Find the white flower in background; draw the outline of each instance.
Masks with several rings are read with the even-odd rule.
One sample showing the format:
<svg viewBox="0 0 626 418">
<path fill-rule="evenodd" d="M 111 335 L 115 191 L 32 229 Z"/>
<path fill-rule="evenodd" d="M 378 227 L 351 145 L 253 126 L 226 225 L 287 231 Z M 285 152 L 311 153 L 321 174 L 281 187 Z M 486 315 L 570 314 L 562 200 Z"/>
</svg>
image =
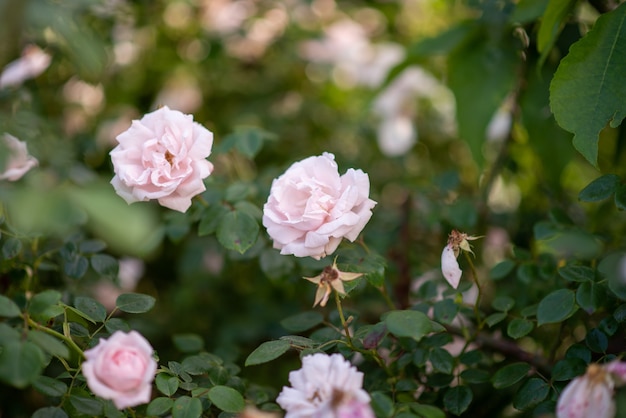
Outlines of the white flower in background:
<svg viewBox="0 0 626 418">
<path fill-rule="evenodd" d="M 444 247 L 441 258 L 441 263 L 442 273 L 444 277 L 452 287 L 456 289 L 458 286 L 462 273 L 458 263 L 457 258 L 461 250 L 472 253 L 473 254 L 469 241 L 478 239 L 479 237 L 470 236 L 464 233 L 453 230 L 449 235 L 447 245 Z"/>
<path fill-rule="evenodd" d="M 37 77 L 47 69 L 51 61 L 51 56 L 36 45 L 29 45 L 24 49 L 20 58 L 7 64 L 0 75 L 0 89 L 11 86 L 20 86 L 24 81 Z"/>
<path fill-rule="evenodd" d="M 383 154 L 390 157 L 403 155 L 406 154 L 417 141 L 418 135 L 417 129 L 411 117 L 401 114 L 386 116 L 379 123 L 377 130 L 377 139 L 379 148 Z"/>
<path fill-rule="evenodd" d="M 280 250 L 283 255 L 293 254 L 297 257 L 311 257 L 319 259 L 333 253 L 344 238 L 354 242 L 372 216 L 372 209 L 377 203 L 369 198 L 370 183 L 368 175 L 359 169 L 349 169 L 341 176 L 333 154 L 325 152 L 320 156 L 309 157 L 293 164 L 280 176 L 273 181 L 268 199 L 264 205 L 262 222 L 273 242 L 273 247 Z"/>
<path fill-rule="evenodd" d="M 7 158 L 2 157 L 4 165 L 4 170 L 0 174 L 0 180 L 17 181 L 32 168 L 38 164 L 38 160 L 27 153 L 28 152 L 26 143 L 7 133 L 5 133 L 0 139 L 3 143 L 1 146 L 0 150 L 7 150 L 8 152 Z"/>
<path fill-rule="evenodd" d="M 144 115 L 142 119 L 133 121 L 130 128 L 116 137 L 119 144 L 110 152 L 115 174 L 111 182 L 117 193 L 128 203 L 157 199 L 161 205 L 184 213 L 191 205 L 191 199 L 206 189 L 203 179 L 210 175 L 214 165 L 205 159 L 212 153 L 213 133 L 193 120 L 193 116 L 165 107 Z"/>
<path fill-rule="evenodd" d="M 556 411 L 557 418 L 614 418 L 616 414 L 616 406 L 613 397 L 614 386 L 623 386 L 626 381 L 626 362 L 614 361 L 603 365 L 593 364 L 589 365 L 585 374 L 572 380 L 561 393 L 558 400 Z"/>
<path fill-rule="evenodd" d="M 340 354 L 329 355 L 321 353 L 305 356 L 302 360 L 302 369 L 290 372 L 289 379 L 291 386 L 283 388 L 276 401 L 286 412 L 285 418 L 346 418 L 350 417 L 373 418 L 373 413 L 369 404 L 370 398 L 366 391 L 362 389 L 363 375 Z"/>
</svg>

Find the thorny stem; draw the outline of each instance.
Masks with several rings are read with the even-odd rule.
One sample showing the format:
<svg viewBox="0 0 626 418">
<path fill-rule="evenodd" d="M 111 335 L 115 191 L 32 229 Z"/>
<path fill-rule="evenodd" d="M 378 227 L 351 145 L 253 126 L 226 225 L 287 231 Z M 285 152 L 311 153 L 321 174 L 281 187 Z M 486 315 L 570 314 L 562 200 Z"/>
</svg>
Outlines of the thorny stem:
<svg viewBox="0 0 626 418">
<path fill-rule="evenodd" d="M 83 350 L 69 337 L 54 330 L 39 324 L 26 315 L 23 315 L 23 318 L 27 320 L 28 324 L 34 329 L 38 330 L 53 336 L 62 340 L 69 346 L 79 354 L 82 359 L 86 359 Z"/>
</svg>

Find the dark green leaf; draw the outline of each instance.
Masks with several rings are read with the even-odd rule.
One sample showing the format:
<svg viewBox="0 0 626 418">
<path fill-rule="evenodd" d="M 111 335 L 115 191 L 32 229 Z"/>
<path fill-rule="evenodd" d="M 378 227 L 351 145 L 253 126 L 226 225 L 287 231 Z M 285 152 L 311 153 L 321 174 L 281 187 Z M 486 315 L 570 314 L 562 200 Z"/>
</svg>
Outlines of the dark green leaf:
<svg viewBox="0 0 626 418">
<path fill-rule="evenodd" d="M 247 358 L 245 362 L 245 366 L 255 365 L 268 362 L 277 358 L 289 350 L 290 346 L 290 342 L 283 340 L 272 341 L 264 342 L 251 353 Z"/>
<path fill-rule="evenodd" d="M 237 251 L 242 254 L 246 252 L 256 241 L 259 233 L 259 224 L 254 218 L 245 212 L 235 211 L 231 211 L 224 215 L 220 224 L 217 229 L 217 237 L 219 241 L 225 248 Z"/>
<path fill-rule="evenodd" d="M 518 339 L 526 335 L 532 331 L 534 327 L 534 323 L 526 319 L 516 318 L 509 323 L 507 329 L 507 333 L 510 337 L 514 339 Z"/>
<path fill-rule="evenodd" d="M 566 358 L 561 360 L 556 363 L 552 371 L 552 379 L 555 381 L 568 381 L 572 379 L 577 376 L 584 374 L 587 368 L 587 363 L 579 358 L 574 357 L 570 358 Z"/>
<path fill-rule="evenodd" d="M 567 56 L 562 59 L 551 84 L 551 107 L 557 121 L 561 127 L 575 134 L 573 141 L 574 146 L 593 166 L 597 168 L 598 142 L 600 132 L 609 121 L 612 127 L 618 127 L 626 114 L 626 83 L 623 83 L 623 75 L 626 71 L 626 4 L 622 4 L 614 10 L 601 15 L 596 21 L 592 29 L 581 39 L 572 45 Z"/>
<path fill-rule="evenodd" d="M 485 319 L 485 323 L 490 327 L 492 327 L 507 318 L 507 314 L 502 312 L 498 312 L 490 315 L 486 318 Z"/>
<path fill-rule="evenodd" d="M 164 397 L 159 397 L 154 399 L 148 404 L 147 408 L 146 413 L 151 416 L 157 416 L 164 415 L 170 411 L 174 403 L 173 399 L 168 398 Z"/>
<path fill-rule="evenodd" d="M 620 210 L 626 210 L 626 185 L 624 184 L 619 184 L 616 189 L 615 191 L 614 200 L 616 207 Z"/>
<path fill-rule="evenodd" d="M 424 336 L 432 331 L 432 327 L 430 319 L 424 314 L 422 312 L 410 310 L 401 310 L 399 311 L 391 311 L 384 317 L 384 321 L 389 332 L 397 337 L 408 337 L 418 341 Z"/>
<path fill-rule="evenodd" d="M 75 255 L 75 256 L 65 261 L 63 265 L 65 274 L 69 277 L 75 279 L 80 279 L 85 275 L 88 270 L 89 262 L 85 256 L 79 255 Z"/>
<path fill-rule="evenodd" d="M 10 318 L 19 316 L 21 312 L 20 308 L 10 299 L 4 295 L 0 295 L 0 317 L 6 317 Z"/>
<path fill-rule="evenodd" d="M 596 328 L 594 328 L 588 332 L 586 336 L 585 341 L 590 350 L 597 353 L 605 353 L 608 347 L 608 340 L 607 336 L 603 332 Z"/>
<path fill-rule="evenodd" d="M 485 142 L 488 126 L 492 118 L 514 86 L 515 82 L 516 69 L 520 62 L 517 44 L 513 37 L 503 33 L 493 33 L 493 30 L 478 30 L 463 43 L 449 54 L 448 68 L 449 72 L 449 85 L 455 95 L 459 136 L 467 142 L 475 161 L 481 166 L 484 159 L 482 146 Z M 478 96 L 483 99 L 477 101 Z"/>
<path fill-rule="evenodd" d="M 41 322 L 46 322 L 50 319 L 55 317 L 63 313 L 63 308 L 59 304 L 62 295 L 57 291 L 53 290 L 47 290 L 33 296 L 30 301 L 28 307 L 28 311 L 33 318 Z"/>
<path fill-rule="evenodd" d="M 531 368 L 528 363 L 518 362 L 505 366 L 497 371 L 491 379 L 493 386 L 497 389 L 502 389 L 511 386 L 520 381 L 527 375 Z"/>
<path fill-rule="evenodd" d="M 411 406 L 411 410 L 418 414 L 418 418 L 445 418 L 445 413 L 437 407 L 430 405 L 413 403 Z"/>
<path fill-rule="evenodd" d="M 91 398 L 75 395 L 70 395 L 69 399 L 71 404 L 79 412 L 91 416 L 97 416 L 102 414 L 103 408 L 103 404 L 101 400 L 96 398 Z"/>
<path fill-rule="evenodd" d="M 560 322 L 572 315 L 575 310 L 575 294 L 572 290 L 566 289 L 561 289 L 554 291 L 542 299 L 539 304 L 537 313 L 538 325 Z"/>
<path fill-rule="evenodd" d="M 578 199 L 585 202 L 597 202 L 608 198 L 613 194 L 614 194 L 617 187 L 620 182 L 619 176 L 612 174 L 606 174 L 594 180 L 581 190 L 578 196 Z"/>
<path fill-rule="evenodd" d="M 217 385 L 211 388 L 208 394 L 208 397 L 215 406 L 225 412 L 237 413 L 242 411 L 245 406 L 245 402 L 243 396 L 236 390 L 230 387 Z"/>
<path fill-rule="evenodd" d="M 585 282 L 579 286 L 576 292 L 576 301 L 580 307 L 588 313 L 592 313 L 603 305 L 605 293 L 605 286 L 592 282 Z"/>
<path fill-rule="evenodd" d="M 56 407 L 45 407 L 41 408 L 34 412 L 31 418 L 68 418 L 68 416 L 64 410 L 60 408 Z"/>
<path fill-rule="evenodd" d="M 91 264 L 94 270 L 103 276 L 113 279 L 117 278 L 118 273 L 119 269 L 119 265 L 118 260 L 111 256 L 104 254 L 95 254 L 91 256 Z"/>
<path fill-rule="evenodd" d="M 449 352 L 442 348 L 437 347 L 432 349 L 429 356 L 429 360 L 430 360 L 434 369 L 442 373 L 451 374 L 454 367 L 454 359 Z"/>
<path fill-rule="evenodd" d="M 84 314 L 90 319 L 96 322 L 103 322 L 106 318 L 107 313 L 105 308 L 100 303 L 93 299 L 88 297 L 82 296 L 77 296 L 74 301 L 74 305 L 76 309 Z"/>
<path fill-rule="evenodd" d="M 45 395 L 53 397 L 61 397 L 66 393 L 68 388 L 66 384 L 62 381 L 45 376 L 41 375 L 33 383 L 33 387 L 37 390 Z"/>
<path fill-rule="evenodd" d="M 69 358 L 69 350 L 65 344 L 55 337 L 38 330 L 31 330 L 28 334 L 28 339 L 38 345 L 43 350 L 51 355 L 67 359 Z"/>
<path fill-rule="evenodd" d="M 497 296 L 497 297 L 493 299 L 491 304 L 494 309 L 498 311 L 507 312 L 511 309 L 512 309 L 515 304 L 515 300 L 512 298 L 508 296 Z"/>
<path fill-rule="evenodd" d="M 473 399 L 473 394 L 470 388 L 466 386 L 456 386 L 447 390 L 444 396 L 443 400 L 444 406 L 448 411 L 454 415 L 460 415 L 467 410 Z"/>
<path fill-rule="evenodd" d="M 308 311 L 289 317 L 285 319 L 280 322 L 281 326 L 282 326 L 289 331 L 294 332 L 301 332 L 306 331 L 322 323 L 324 319 L 322 315 L 315 311 Z"/>
<path fill-rule="evenodd" d="M 484 383 L 489 382 L 491 377 L 490 373 L 485 370 L 477 369 L 465 369 L 459 376 L 467 383 Z"/>
<path fill-rule="evenodd" d="M 434 318 L 439 322 L 445 324 L 451 324 L 454 319 L 459 311 L 460 307 L 451 299 L 444 299 L 434 304 Z"/>
<path fill-rule="evenodd" d="M 199 418 L 202 414 L 202 404 L 199 398 L 193 398 L 186 396 L 180 396 L 174 403 L 172 410 L 172 418 Z"/>
<path fill-rule="evenodd" d="M 541 19 L 537 39 L 537 48 L 541 55 L 541 62 L 543 62 L 555 43 L 564 25 L 566 20 L 573 11 L 576 5 L 576 0 L 550 0 Z"/>
<path fill-rule="evenodd" d="M 128 313 L 143 313 L 149 311 L 154 305 L 156 301 L 154 297 L 148 295 L 135 293 L 127 293 L 119 296 L 116 300 L 116 307 L 122 311 Z"/>
<path fill-rule="evenodd" d="M 201 351 L 204 347 L 204 342 L 201 336 L 194 334 L 177 334 L 172 337 L 175 347 L 180 351 L 186 353 L 190 353 L 197 352 Z"/>
<path fill-rule="evenodd" d="M 129 332 L 131 329 L 129 324 L 124 320 L 120 318 L 112 318 L 105 322 L 105 327 L 109 333 L 113 333 L 116 331 L 121 330 L 119 331 Z"/>
<path fill-rule="evenodd" d="M 506 277 L 512 272 L 516 265 L 516 263 L 511 260 L 505 260 L 495 265 L 490 271 L 489 276 L 492 280 L 500 280 Z"/>
<path fill-rule="evenodd" d="M 559 275 L 565 279 L 569 281 L 578 282 L 584 282 L 593 281 L 595 277 L 595 271 L 591 268 L 587 266 L 573 265 L 568 265 L 563 267 L 558 270 Z"/>
<path fill-rule="evenodd" d="M 394 412 L 394 404 L 391 398 L 385 394 L 381 392 L 374 392 L 370 394 L 371 398 L 371 404 L 374 411 L 377 417 L 381 417 L 388 418 L 392 416 Z"/>
<path fill-rule="evenodd" d="M 174 376 L 164 373 L 158 373 L 155 379 L 155 383 L 158 390 L 162 393 L 167 396 L 171 396 L 175 394 L 179 387 L 179 381 L 178 377 Z"/>
<path fill-rule="evenodd" d="M 513 406 L 519 410 L 527 410 L 537 405 L 542 401 L 547 398 L 551 387 L 542 379 L 533 377 L 527 380 L 515 394 L 513 398 Z"/>
<path fill-rule="evenodd" d="M 217 230 L 218 226 L 222 223 L 222 219 L 226 214 L 230 212 L 227 208 L 220 204 L 211 204 L 208 208 L 204 210 L 198 226 L 198 235 L 201 236 L 212 234 Z"/>
<path fill-rule="evenodd" d="M 2 254 L 4 258 L 8 260 L 16 257 L 22 250 L 22 242 L 18 239 L 13 237 L 9 237 L 4 243 L 2 247 Z"/>
</svg>

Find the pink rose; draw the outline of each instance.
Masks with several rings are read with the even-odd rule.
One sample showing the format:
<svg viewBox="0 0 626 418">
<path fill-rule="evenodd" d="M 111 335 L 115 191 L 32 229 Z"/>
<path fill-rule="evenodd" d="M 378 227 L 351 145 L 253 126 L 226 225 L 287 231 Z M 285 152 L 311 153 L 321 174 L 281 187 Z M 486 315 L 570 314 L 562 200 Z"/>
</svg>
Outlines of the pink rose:
<svg viewBox="0 0 626 418">
<path fill-rule="evenodd" d="M 0 89 L 2 88 L 21 85 L 25 81 L 37 77 L 47 69 L 50 64 L 52 57 L 36 45 L 28 45 L 24 49 L 20 58 L 7 64 L 0 75 Z"/>
<path fill-rule="evenodd" d="M 193 117 L 164 106 L 156 111 L 146 114 L 140 121 L 134 120 L 130 128 L 116 137 L 119 143 L 110 153 L 115 173 L 111 182 L 117 193 L 129 203 L 158 199 L 159 204 L 184 213 L 191 205 L 191 198 L 205 190 L 203 179 L 211 174 L 213 166 L 206 158 L 210 155 L 213 142 L 213 134 L 201 125 L 193 121 Z"/>
<path fill-rule="evenodd" d="M 557 418 L 611 418 L 615 417 L 616 406 L 613 397 L 613 392 L 615 384 L 610 374 L 604 366 L 592 363 L 588 367 L 586 374 L 575 378 L 567 385 L 561 393 L 557 403 L 556 414 Z"/>
<path fill-rule="evenodd" d="M 5 165 L 3 172 L 0 172 L 0 180 L 16 181 L 32 168 L 38 164 L 38 160 L 30 155 L 28 153 L 26 142 L 21 141 L 9 134 L 5 133 L 1 138 L 5 144 L 0 145 L 0 150 L 8 149 L 8 158 L 3 161 Z"/>
<path fill-rule="evenodd" d="M 84 352 L 86 360 L 82 365 L 82 371 L 93 394 L 112 401 L 119 410 L 149 402 L 151 396 L 152 384 L 157 367 L 157 363 L 152 356 L 153 349 L 149 343 L 142 335 L 135 331 L 127 333 L 117 331 L 107 339 L 101 339 L 97 346 Z"/>
<path fill-rule="evenodd" d="M 354 241 L 372 216 L 372 209 L 377 203 L 369 198 L 369 176 L 360 170 L 350 169 L 340 177 L 333 153 L 325 153 L 321 156 L 314 156 L 295 163 L 282 175 L 273 181 L 269 197 L 264 207 L 263 223 L 273 241 L 274 248 L 280 249 L 282 254 L 292 254 L 298 257 L 310 256 L 318 259 L 334 252 L 343 238 Z"/>
</svg>

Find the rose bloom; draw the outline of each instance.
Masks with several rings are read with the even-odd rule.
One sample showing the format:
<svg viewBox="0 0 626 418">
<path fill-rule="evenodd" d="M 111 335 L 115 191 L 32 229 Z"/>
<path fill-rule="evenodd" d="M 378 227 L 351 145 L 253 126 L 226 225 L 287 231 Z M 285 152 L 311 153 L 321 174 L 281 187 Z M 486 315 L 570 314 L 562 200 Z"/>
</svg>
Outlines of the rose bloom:
<svg viewBox="0 0 626 418">
<path fill-rule="evenodd" d="M 603 365 L 595 364 L 590 364 L 585 374 L 572 380 L 561 393 L 558 400 L 556 412 L 557 418 L 614 418 L 616 414 L 616 406 L 613 398 L 614 386 L 624 386 L 626 375 L 626 363 L 617 360 Z"/>
<path fill-rule="evenodd" d="M 28 45 L 24 49 L 20 58 L 7 64 L 0 74 L 0 89 L 12 86 L 19 86 L 25 81 L 29 79 L 35 78 L 45 71 L 50 64 L 52 57 L 36 45 Z"/>
<path fill-rule="evenodd" d="M 305 356 L 302 360 L 302 369 L 290 372 L 289 379 L 292 386 L 283 388 L 276 401 L 286 412 L 285 418 L 373 418 L 374 415 L 369 404 L 370 398 L 366 391 L 362 389 L 363 373 L 360 372 L 339 354 L 328 355 L 321 353 Z"/>
<path fill-rule="evenodd" d="M 0 146 L 0 150 L 7 149 L 9 154 L 7 159 L 3 159 L 5 164 L 3 172 L 0 172 L 0 180 L 16 181 L 32 168 L 38 164 L 38 160 L 30 155 L 28 153 L 27 146 L 25 142 L 19 140 L 13 136 L 7 133 L 5 133 L 0 139 L 4 143 Z"/>
<path fill-rule="evenodd" d="M 142 335 L 135 331 L 127 333 L 117 331 L 107 339 L 101 339 L 97 346 L 84 352 L 86 360 L 82 365 L 82 371 L 92 392 L 99 397 L 112 400 L 119 410 L 150 402 L 152 384 L 158 364 L 152 356 L 153 349 L 149 343 Z"/>
<path fill-rule="evenodd" d="M 129 203 L 157 199 L 161 205 L 184 213 L 191 205 L 191 198 L 205 190 L 203 179 L 211 174 L 214 165 L 205 159 L 210 155 L 213 142 L 213 134 L 201 125 L 193 121 L 193 116 L 164 107 L 147 114 L 140 120 L 134 120 L 129 129 L 117 136 L 118 145 L 110 152 L 115 174 L 111 182 L 117 193 Z"/>
<path fill-rule="evenodd" d="M 360 170 L 350 169 L 340 177 L 333 153 L 324 153 L 323 155 L 310 157 L 295 163 L 282 175 L 273 181 L 268 200 L 264 206 L 263 224 L 273 241 L 274 248 L 281 250 L 280 254 L 292 254 L 298 257 L 308 256 L 318 259 L 334 252 L 343 238 L 354 241 L 372 216 L 372 209 L 377 203 L 369 198 L 369 176 Z"/>
</svg>

